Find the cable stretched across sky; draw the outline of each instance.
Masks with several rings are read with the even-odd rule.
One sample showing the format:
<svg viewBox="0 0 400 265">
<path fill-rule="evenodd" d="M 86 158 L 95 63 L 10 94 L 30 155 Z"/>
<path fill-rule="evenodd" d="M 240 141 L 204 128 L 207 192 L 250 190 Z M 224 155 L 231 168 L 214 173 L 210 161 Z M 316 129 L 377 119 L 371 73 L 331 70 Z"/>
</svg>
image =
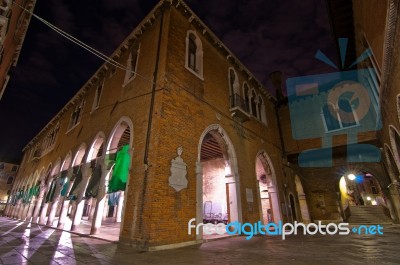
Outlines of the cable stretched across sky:
<svg viewBox="0 0 400 265">
<path fill-rule="evenodd" d="M 70 34 L 57 27 L 51 23 L 37 15 L 32 12 L 14 1 L 13 0 L 13 4 L 17 5 L 19 7 L 24 11 L 28 13 L 35 18 L 60 35 L 75 44 L 88 51 L 97 57 L 115 67 L 134 74 L 152 83 L 153 83 L 153 81 L 143 76 L 132 70 L 127 68 L 122 64 L 87 44 L 81 41 Z"/>
</svg>

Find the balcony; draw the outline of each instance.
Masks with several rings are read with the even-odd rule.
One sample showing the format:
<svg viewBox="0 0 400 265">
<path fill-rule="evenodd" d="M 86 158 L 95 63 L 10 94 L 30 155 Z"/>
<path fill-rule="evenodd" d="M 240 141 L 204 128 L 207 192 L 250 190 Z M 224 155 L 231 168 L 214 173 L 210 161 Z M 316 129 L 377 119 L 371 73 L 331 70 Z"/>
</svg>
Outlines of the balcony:
<svg viewBox="0 0 400 265">
<path fill-rule="evenodd" d="M 230 98 L 230 108 L 231 116 L 243 122 L 250 120 L 250 115 L 248 111 L 248 106 L 245 101 L 241 96 L 237 94 L 233 94 Z"/>
</svg>

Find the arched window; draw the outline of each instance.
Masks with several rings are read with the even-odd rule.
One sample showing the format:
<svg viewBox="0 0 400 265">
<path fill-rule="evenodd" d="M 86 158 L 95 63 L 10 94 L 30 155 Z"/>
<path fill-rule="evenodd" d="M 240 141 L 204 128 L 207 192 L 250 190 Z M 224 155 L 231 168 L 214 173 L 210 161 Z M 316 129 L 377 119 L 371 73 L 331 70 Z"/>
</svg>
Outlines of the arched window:
<svg viewBox="0 0 400 265">
<path fill-rule="evenodd" d="M 246 111 L 249 112 L 250 112 L 250 106 L 249 91 L 250 91 L 248 86 L 247 83 L 244 83 L 243 88 L 243 95 L 246 107 Z"/>
<path fill-rule="evenodd" d="M 254 90 L 253 90 L 251 94 L 251 114 L 256 117 L 257 117 L 257 101 L 256 103 L 257 96 Z"/>
<path fill-rule="evenodd" d="M 239 84 L 238 77 L 234 69 L 233 68 L 229 68 L 228 78 L 229 80 L 229 86 L 231 102 L 231 107 L 239 106 L 242 108 L 244 107 L 244 103 L 242 98 L 240 97 L 239 88 Z"/>
<path fill-rule="evenodd" d="M 189 40 L 188 57 L 188 67 L 194 71 L 196 72 L 198 71 L 196 68 L 196 57 L 197 47 L 195 42 L 195 38 L 192 34 L 189 36 Z"/>
<path fill-rule="evenodd" d="M 341 128 L 340 123 L 340 119 L 338 114 L 334 107 L 331 103 L 328 103 L 323 106 L 322 111 L 323 120 L 325 125 L 326 131 L 330 131 L 339 129 Z"/>
<path fill-rule="evenodd" d="M 7 184 L 12 184 L 13 183 L 13 179 L 15 179 L 11 176 L 10 175 L 7 179 Z"/>
<path fill-rule="evenodd" d="M 131 49 L 127 62 L 127 68 L 125 76 L 124 85 L 125 85 L 133 79 L 136 75 L 137 70 L 137 66 L 138 58 L 140 50 L 140 45 L 138 44 L 134 44 Z"/>
<path fill-rule="evenodd" d="M 200 40 L 200 39 L 195 32 L 190 30 L 187 34 L 186 39 L 186 52 L 185 67 L 193 73 L 201 78 L 202 78 L 203 74 L 203 55 L 202 44 Z"/>
<path fill-rule="evenodd" d="M 258 99 L 259 113 L 260 117 L 259 118 L 261 121 L 262 122 L 265 124 L 267 123 L 266 115 L 266 111 L 264 102 L 262 97 L 260 95 Z"/>
<path fill-rule="evenodd" d="M 92 111 L 98 108 L 99 106 L 101 95 L 103 87 L 103 84 L 102 83 L 100 84 L 96 87 L 94 99 L 92 109 Z"/>
<path fill-rule="evenodd" d="M 341 122 L 343 128 L 353 126 L 357 124 L 358 122 L 352 107 L 348 99 L 343 99 L 338 101 L 338 109 L 342 110 L 339 113 L 340 118 Z"/>
</svg>

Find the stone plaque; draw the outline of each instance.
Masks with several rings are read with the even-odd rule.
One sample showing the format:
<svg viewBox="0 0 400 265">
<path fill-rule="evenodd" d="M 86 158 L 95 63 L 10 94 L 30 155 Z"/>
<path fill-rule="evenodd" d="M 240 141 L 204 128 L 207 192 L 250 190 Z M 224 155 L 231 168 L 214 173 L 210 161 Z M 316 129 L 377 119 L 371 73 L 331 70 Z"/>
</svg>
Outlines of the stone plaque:
<svg viewBox="0 0 400 265">
<path fill-rule="evenodd" d="M 183 153 L 183 149 L 184 148 L 180 147 L 176 150 L 178 155 L 176 158 L 171 160 L 171 167 L 170 169 L 171 175 L 169 178 L 169 185 L 175 189 L 178 193 L 181 189 L 187 188 L 188 181 L 186 178 L 187 170 L 187 166 L 186 164 L 181 157 L 182 151 Z"/>
</svg>

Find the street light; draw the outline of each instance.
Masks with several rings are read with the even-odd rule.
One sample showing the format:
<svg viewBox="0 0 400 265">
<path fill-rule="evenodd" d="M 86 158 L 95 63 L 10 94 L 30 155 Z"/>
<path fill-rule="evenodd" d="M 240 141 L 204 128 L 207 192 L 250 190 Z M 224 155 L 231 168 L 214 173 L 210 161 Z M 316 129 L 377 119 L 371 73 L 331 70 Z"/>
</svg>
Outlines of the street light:
<svg viewBox="0 0 400 265">
<path fill-rule="evenodd" d="M 355 180 L 356 178 L 356 176 L 355 175 L 351 173 L 352 174 L 348 174 L 348 176 L 347 176 L 349 180 Z"/>
</svg>

